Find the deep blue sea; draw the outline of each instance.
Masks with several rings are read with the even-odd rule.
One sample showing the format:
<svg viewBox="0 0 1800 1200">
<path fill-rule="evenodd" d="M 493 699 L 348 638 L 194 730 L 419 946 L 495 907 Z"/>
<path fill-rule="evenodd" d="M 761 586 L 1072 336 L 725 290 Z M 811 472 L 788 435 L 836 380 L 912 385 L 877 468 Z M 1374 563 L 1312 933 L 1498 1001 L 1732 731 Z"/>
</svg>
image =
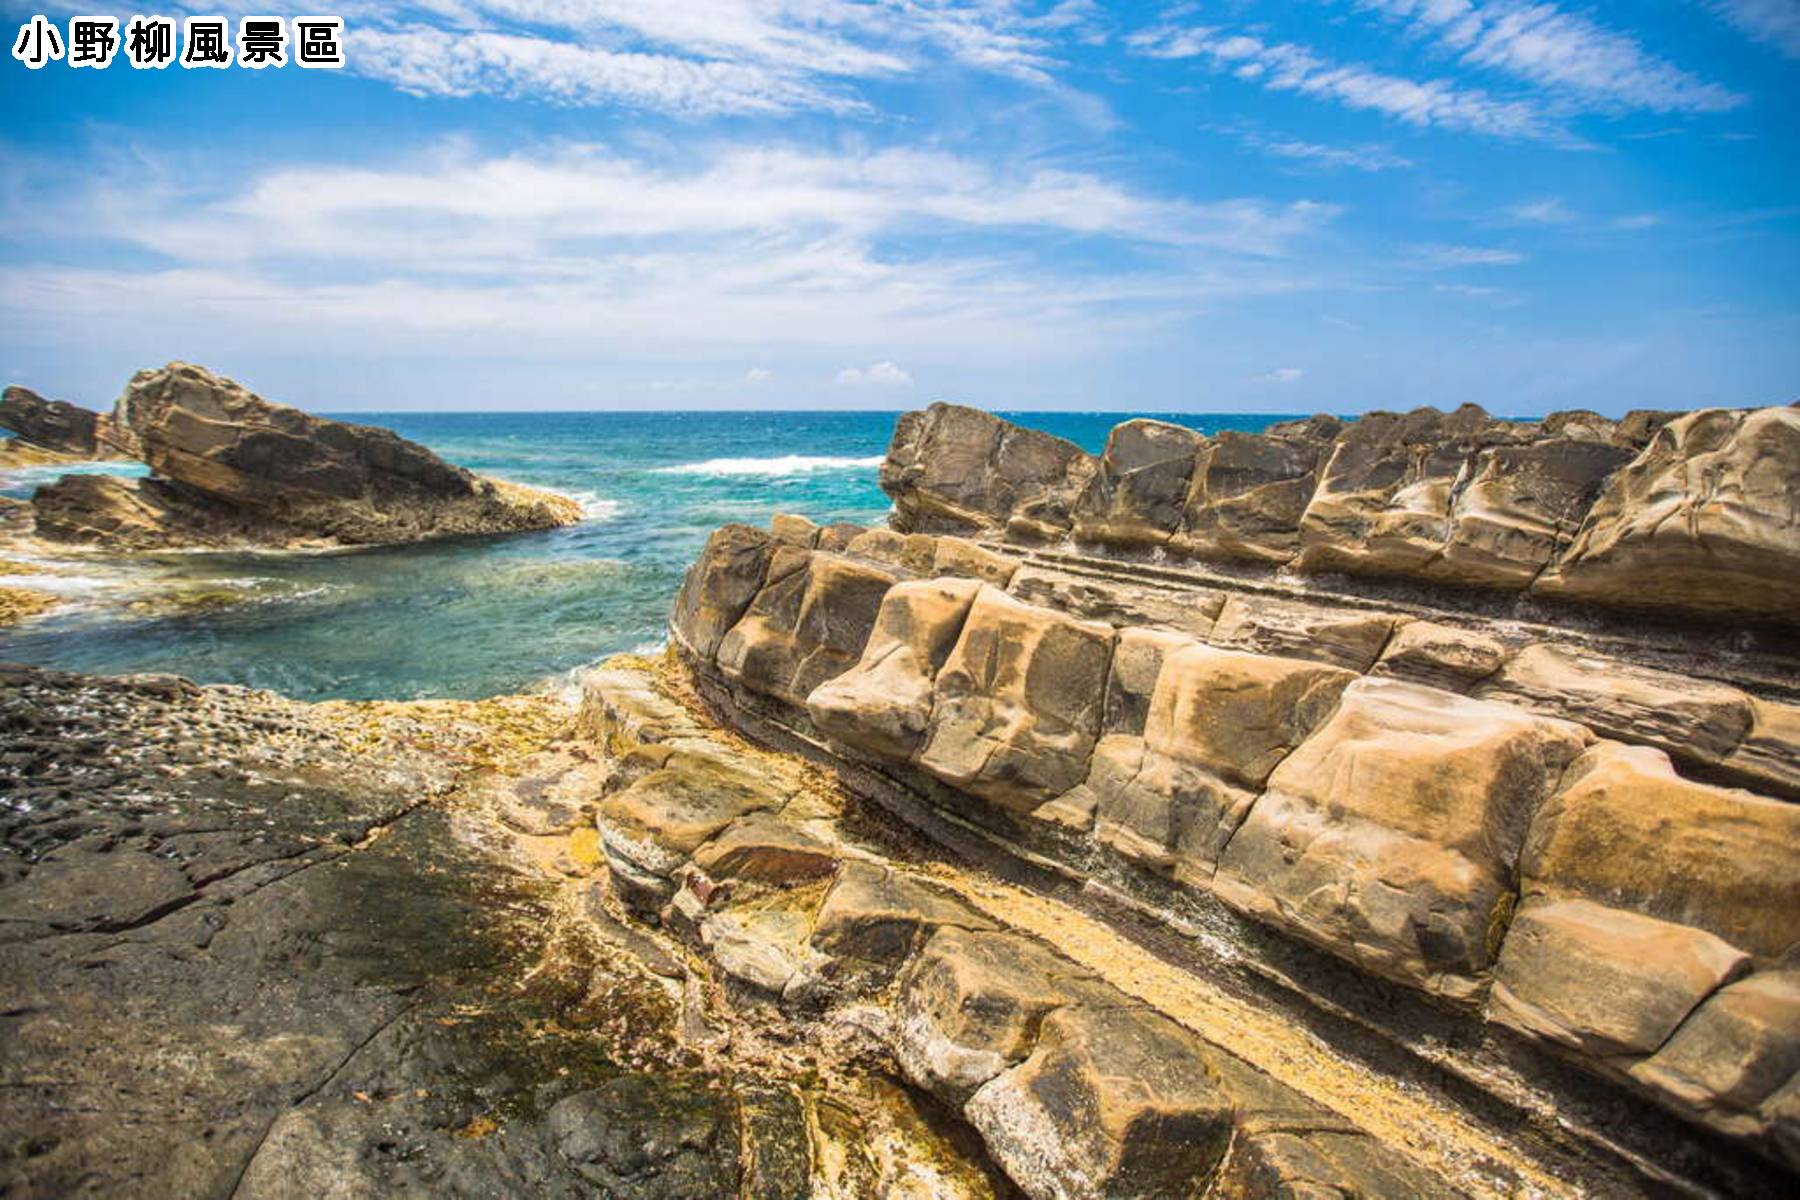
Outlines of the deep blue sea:
<svg viewBox="0 0 1800 1200">
<path fill-rule="evenodd" d="M 776 511 L 799 512 L 819 521 L 883 522 L 890 504 L 877 485 L 877 468 L 892 432 L 894 413 L 586 413 L 354 414 L 343 419 L 386 426 L 477 472 L 562 491 L 581 499 L 589 517 L 577 526 L 537 534 L 334 553 L 185 554 L 124 563 L 100 561 L 72 576 L 19 578 L 10 582 L 60 591 L 72 601 L 63 610 L 0 633 L 0 659 L 100 673 L 174 672 L 202 682 L 269 687 L 299 698 L 472 698 L 527 688 L 616 652 L 657 647 L 680 576 L 713 528 L 733 520 L 762 525 Z M 1009 413 L 1008 419 L 1065 437 L 1097 452 L 1123 414 Z M 1210 433 L 1227 428 L 1259 430 L 1280 416 L 1150 414 Z M 3 481 L 2 494 L 28 496 L 44 474 L 33 470 Z"/>
</svg>

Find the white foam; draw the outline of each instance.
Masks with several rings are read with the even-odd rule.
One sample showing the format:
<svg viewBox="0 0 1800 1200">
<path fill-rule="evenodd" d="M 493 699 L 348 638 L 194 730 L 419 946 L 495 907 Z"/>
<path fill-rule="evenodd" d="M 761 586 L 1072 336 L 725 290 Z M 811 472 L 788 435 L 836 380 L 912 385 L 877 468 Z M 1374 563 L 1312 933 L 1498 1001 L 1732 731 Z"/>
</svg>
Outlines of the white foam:
<svg viewBox="0 0 1800 1200">
<path fill-rule="evenodd" d="M 581 505 L 584 521 L 604 521 L 617 517 L 623 508 L 620 501 L 603 497 L 593 491 L 559 492 Z"/>
<path fill-rule="evenodd" d="M 701 462 L 653 469 L 656 474 L 708 476 L 759 476 L 776 477 L 832 470 L 857 470 L 878 467 L 884 460 L 882 454 L 864 457 L 789 455 L 769 458 L 717 458 Z"/>
</svg>

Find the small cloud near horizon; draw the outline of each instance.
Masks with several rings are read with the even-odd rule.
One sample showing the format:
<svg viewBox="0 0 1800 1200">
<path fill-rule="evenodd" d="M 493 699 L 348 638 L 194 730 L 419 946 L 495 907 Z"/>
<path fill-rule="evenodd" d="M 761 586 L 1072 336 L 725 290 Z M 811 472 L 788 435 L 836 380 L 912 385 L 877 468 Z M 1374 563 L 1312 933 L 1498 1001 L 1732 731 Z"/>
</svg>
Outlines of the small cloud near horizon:
<svg viewBox="0 0 1800 1200">
<path fill-rule="evenodd" d="M 911 386 L 913 379 L 911 374 L 891 361 L 883 360 L 865 368 L 847 367 L 836 374 L 835 382 L 842 385 L 857 386 L 867 385 L 893 387 Z"/>
<path fill-rule="evenodd" d="M 1305 373 L 1302 369 L 1294 367 L 1280 367 L 1253 378 L 1253 382 L 1265 384 L 1288 384 L 1296 382 L 1303 378 Z"/>
</svg>

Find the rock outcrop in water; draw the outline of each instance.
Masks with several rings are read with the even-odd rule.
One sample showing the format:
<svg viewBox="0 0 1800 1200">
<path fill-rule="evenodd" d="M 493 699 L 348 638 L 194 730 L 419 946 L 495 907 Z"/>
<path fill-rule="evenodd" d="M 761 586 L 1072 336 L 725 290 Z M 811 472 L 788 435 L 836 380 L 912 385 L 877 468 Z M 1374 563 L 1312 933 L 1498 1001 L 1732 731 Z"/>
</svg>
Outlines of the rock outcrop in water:
<svg viewBox="0 0 1800 1200">
<path fill-rule="evenodd" d="M 572 499 L 511 483 L 480 477 L 387 430 L 330 420 L 267 402 L 238 384 L 190 364 L 174 363 L 133 376 L 110 419 L 133 434 L 138 454 L 154 473 L 150 480 L 71 476 L 40 489 L 34 499 L 38 535 L 46 540 L 119 549 L 351 546 L 527 531 L 574 523 L 582 513 Z"/>
<path fill-rule="evenodd" d="M 47 400 L 29 389 L 13 384 L 0 393 L 0 428 L 9 430 L 25 443 L 43 450 L 83 460 L 127 459 L 137 456 L 136 436 L 112 414 L 97 413 L 63 401 Z"/>
<path fill-rule="evenodd" d="M 895 502 L 894 530 L 726 527 L 713 536 L 677 597 L 671 632 L 707 703 L 753 737 L 817 757 L 858 793 L 957 848 L 1086 896 L 1199 975 L 1256 976 L 1294 1010 L 1356 1015 L 1328 1041 L 1350 1058 L 1392 1052 L 1455 1078 L 1495 1105 L 1556 1114 L 1582 1140 L 1676 1177 L 1733 1161 L 1723 1142 L 1690 1152 L 1633 1139 L 1652 1105 L 1793 1170 L 1800 1162 L 1800 765 L 1800 410 L 1555 417 L 1525 426 L 1475 411 L 1314 420 L 1213 439 L 1157 422 L 1126 422 L 1099 458 L 968 409 L 937 406 L 902 418 L 882 480 Z M 746 838 L 784 862 L 806 855 L 768 822 L 785 804 L 747 781 L 725 787 L 675 754 L 598 814 L 612 874 L 648 918 L 693 929 L 726 970 L 738 960 L 787 1005 L 814 997 L 850 945 L 895 979 L 893 1052 L 910 1079 L 959 1109 L 1015 1181 L 1034 1197 L 1235 1193 L 1246 1170 L 1277 1194 L 1323 1186 L 1348 1194 L 1433 1194 L 1470 1181 L 1369 1176 L 1366 1163 L 1429 1165 L 1405 1147 L 1333 1142 L 1364 1128 L 1353 1110 L 1296 1119 L 1284 1141 L 1262 1113 L 1304 1109 L 1234 1075 L 1194 1032 L 1120 999 L 1121 978 L 1083 970 L 999 924 L 845 863 L 822 907 L 776 929 L 736 913 L 716 861 Z"/>
</svg>

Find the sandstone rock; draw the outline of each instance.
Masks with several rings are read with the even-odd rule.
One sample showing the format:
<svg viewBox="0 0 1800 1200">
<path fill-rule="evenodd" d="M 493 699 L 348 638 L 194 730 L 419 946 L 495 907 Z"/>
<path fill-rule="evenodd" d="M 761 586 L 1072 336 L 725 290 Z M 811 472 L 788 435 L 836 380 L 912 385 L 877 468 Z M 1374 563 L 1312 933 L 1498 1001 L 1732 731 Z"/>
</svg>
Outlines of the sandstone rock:
<svg viewBox="0 0 1800 1200">
<path fill-rule="evenodd" d="M 1741 743 L 1720 764 L 1722 770 L 1734 780 L 1752 788 L 1792 800 L 1800 799 L 1800 705 L 1752 699 L 1752 724 Z"/>
<path fill-rule="evenodd" d="M 1109 734 L 1143 735 L 1151 704 L 1165 660 L 1172 654 L 1195 644 L 1193 639 L 1182 634 L 1156 628 L 1130 627 L 1119 630 L 1107 683 L 1103 728 Z"/>
<path fill-rule="evenodd" d="M 1569 550 L 1535 583 L 1537 594 L 1626 608 L 1648 608 L 1713 616 L 1744 616 L 1792 623 L 1800 609 L 1800 514 L 1792 500 L 1800 491 L 1800 408 L 1770 408 L 1749 412 L 1703 409 L 1665 424 L 1635 460 L 1613 475 Z"/>
<path fill-rule="evenodd" d="M 1185 864 L 1194 878 L 1209 878 L 1221 848 L 1233 834 L 1272 770 L 1327 717 L 1354 676 L 1340 669 L 1293 660 L 1192 645 L 1172 652 L 1162 666 L 1147 719 L 1142 756 L 1135 775 L 1096 769 L 1088 784 L 1099 800 L 1095 829 L 1099 841 L 1155 869 Z"/>
<path fill-rule="evenodd" d="M 722 1195 L 735 1190 L 739 1167 L 739 1148 L 729 1098 L 696 1081 L 689 1083 L 647 1074 L 627 1074 L 557 1101 L 547 1114 L 547 1134 L 556 1151 L 600 1194 L 625 1200 L 652 1200 L 656 1197 Z"/>
<path fill-rule="evenodd" d="M 1491 446 L 1528 440 L 1533 430 L 1495 420 L 1474 405 L 1465 405 L 1449 415 L 1423 408 L 1406 414 L 1370 413 L 1353 422 L 1340 434 L 1302 519 L 1300 566 L 1306 570 L 1382 575 L 1417 575 L 1438 556 L 1449 537 L 1454 487 L 1479 451 Z"/>
<path fill-rule="evenodd" d="M 838 859 L 829 846 L 787 821 L 758 811 L 735 822 L 693 854 L 693 863 L 713 879 L 740 879 L 776 885 L 799 883 L 826 877 L 836 869 Z"/>
<path fill-rule="evenodd" d="M 235 383 L 188 364 L 174 363 L 161 369 L 139 372 L 129 383 L 116 411 L 140 440 L 143 456 L 157 477 L 212 507 L 226 509 L 225 522 L 243 522 L 267 533 L 268 544 L 314 541 L 348 545 L 408 541 L 448 536 L 516 532 L 569 524 L 581 519 L 580 505 L 566 497 L 478 477 L 385 430 L 332 421 L 266 402 Z"/>
<path fill-rule="evenodd" d="M 53 542 L 100 545 L 118 551 L 141 551 L 180 547 L 221 548 L 283 538 L 287 530 L 272 530 L 260 522 L 209 511 L 202 502 L 160 481 L 101 475 L 68 475 L 38 488 L 33 498 L 38 536 Z"/>
<path fill-rule="evenodd" d="M 1741 1135 L 1762 1132 L 1768 1118 L 1756 1116 L 1758 1108 L 1800 1071 L 1800 971 L 1782 970 L 1761 972 L 1719 989 L 1696 1010 L 1654 1055 L 1631 1069 L 1633 1077 Z"/>
<path fill-rule="evenodd" d="M 1180 524 L 1202 436 L 1187 427 L 1139 418 L 1114 426 L 1094 474 L 1076 504 L 1073 531 L 1078 540 L 1114 546 L 1152 546 L 1164 544 Z"/>
<path fill-rule="evenodd" d="M 1414 620 L 1400 624 L 1371 672 L 1454 691 L 1464 691 L 1495 674 L 1506 662 L 1509 652 L 1499 640 L 1465 629 L 1422 620 Z"/>
<path fill-rule="evenodd" d="M 931 570 L 934 575 L 963 577 L 985 581 L 997 587 L 1006 588 L 1019 567 L 1017 562 L 994 553 L 966 539 L 945 535 L 936 540 L 934 561 Z"/>
<path fill-rule="evenodd" d="M 992 929 L 994 923 L 953 896 L 887 868 L 861 861 L 846 861 L 820 909 L 813 928 L 811 944 L 823 953 L 865 960 L 890 970 L 898 968 L 918 945 L 922 936 L 941 926 L 950 925 L 968 929 Z"/>
<path fill-rule="evenodd" d="M 1490 1008 L 1491 1018 L 1521 1030 L 1570 1045 L 1599 1058 L 1648 1054 L 1660 1047 L 1705 997 L 1749 966 L 1748 957 L 1718 937 L 1700 930 L 1581 900 L 1527 902 L 1514 917 L 1497 964 Z"/>
<path fill-rule="evenodd" d="M 1532 814 L 1588 740 L 1578 727 L 1425 687 L 1367 678 L 1349 686 L 1334 717 L 1281 763 L 1220 859 L 1214 887 L 1221 898 L 1254 917 L 1284 926 L 1368 968 L 1453 997 L 1472 995 L 1489 962 L 1510 901 L 1512 872 Z"/>
<path fill-rule="evenodd" d="M 1298 551 L 1300 522 L 1316 487 L 1319 470 L 1342 423 L 1328 417 L 1314 423 L 1291 423 L 1259 435 L 1224 430 L 1199 448 L 1181 525 L 1169 542 L 1171 548 L 1201 558 L 1276 564 L 1288 562 Z"/>
<path fill-rule="evenodd" d="M 751 812 L 778 807 L 788 796 L 747 772 L 720 770 L 695 759 L 683 759 L 680 764 L 651 772 L 600 803 L 598 821 L 601 837 L 609 862 L 619 862 L 642 873 L 667 879 L 702 845 L 734 821 Z"/>
<path fill-rule="evenodd" d="M 1010 808 L 1026 812 L 1068 790 L 1086 777 L 1088 756 L 1099 733 L 1113 638 L 1110 627 L 1082 622 L 1022 603 L 984 584 L 973 602 L 959 639 L 938 675 L 930 732 L 916 759 L 919 765 L 947 783 Z"/>
<path fill-rule="evenodd" d="M 661 743 L 677 737 L 690 736 L 697 730 L 692 714 L 647 683 L 642 671 L 600 668 L 582 673 L 581 682 L 582 699 L 576 722 L 577 734 L 602 746 L 609 754 L 622 757 L 641 743 Z"/>
<path fill-rule="evenodd" d="M 886 592 L 858 666 L 816 688 L 807 699 L 807 709 L 817 728 L 840 741 L 891 758 L 908 759 L 922 744 L 932 712 L 935 680 L 960 633 L 980 584 L 972 578 L 901 582 Z"/>
<path fill-rule="evenodd" d="M 1605 736 L 1660 747 L 1687 759 L 1710 764 L 1719 762 L 1739 745 L 1753 721 L 1750 698 L 1736 688 L 1635 666 L 1589 653 L 1546 644 L 1526 646 L 1479 694 L 1487 698 L 1507 700 L 1533 710 L 1581 722 Z"/>
<path fill-rule="evenodd" d="M 41 449 L 85 459 L 110 459 L 130 456 L 125 445 L 118 445 L 109 417 L 63 401 L 49 400 L 22 386 L 11 385 L 0 394 L 0 427 L 11 431 L 23 441 Z"/>
<path fill-rule="evenodd" d="M 976 409 L 937 402 L 925 411 L 904 414 L 898 422 L 881 473 L 881 486 L 895 502 L 894 527 L 903 532 L 937 532 L 1003 528 L 1017 515 L 1027 527 L 1046 531 L 1068 526 L 1068 509 L 1096 468 L 1095 459 L 1073 444 L 1037 431 L 1017 427 Z"/>
<path fill-rule="evenodd" d="M 1083 620 L 1100 621 L 1117 626 L 1161 626 L 1202 638 L 1209 636 L 1227 600 L 1226 592 L 1203 589 L 1185 589 L 1180 592 L 1126 587 L 1065 572 L 1026 565 L 1017 569 L 1007 590 L 1028 603 L 1061 611 Z"/>
<path fill-rule="evenodd" d="M 1269 597 L 1232 594 L 1225 601 L 1206 639 L 1220 646 L 1328 663 L 1360 673 L 1369 671 L 1402 619 L 1393 614 L 1348 610 Z"/>
<path fill-rule="evenodd" d="M 868 531 L 863 527 L 849 522 L 835 522 L 820 529 L 817 538 L 817 548 L 831 552 L 840 553 L 846 551 L 853 542 Z"/>
<path fill-rule="evenodd" d="M 1215 1187 L 1217 1195 L 1248 1200 L 1409 1200 L 1445 1194 L 1445 1181 L 1414 1167 L 1390 1147 L 1354 1129 L 1317 1130 L 1276 1127 L 1241 1133 Z"/>
<path fill-rule="evenodd" d="M 1542 571 L 1570 543 L 1607 479 L 1633 457 L 1631 451 L 1602 440 L 1574 438 L 1566 428 L 1562 437 L 1520 446 L 1501 446 L 1481 451 L 1472 461 L 1452 505 L 1448 534 L 1439 556 L 1425 561 L 1421 574 L 1458 585 L 1516 591 L 1529 587 Z"/>
<path fill-rule="evenodd" d="M 1087 974 L 1033 940 L 1015 934 L 946 927 L 933 934 L 898 981 L 896 1055 L 910 1080 L 951 1103 L 962 1105 L 975 1090 L 1028 1055 L 1044 1015 L 1081 997 L 1099 1001 L 1119 998 Z"/>
<path fill-rule="evenodd" d="M 1023 1063 L 982 1086 L 966 1105 L 965 1115 L 982 1135 L 991 1155 L 1034 1200 L 1076 1200 L 1091 1197 L 1145 1198 L 1196 1194 L 1217 1167 L 1232 1137 L 1232 1103 L 1197 1039 L 1163 1017 L 1139 1009 L 1076 1007 L 1054 1010 L 1043 1020 L 1035 1048 Z"/>
<path fill-rule="evenodd" d="M 742 618 L 749 605 L 765 585 L 776 546 L 771 535 L 747 525 L 733 524 L 721 527 L 711 535 L 699 558 L 689 567 L 672 608 L 671 627 L 677 637 L 704 660 L 712 661 L 725 634 Z M 796 559 L 783 560 L 797 566 Z"/>
<path fill-rule="evenodd" d="M 896 578 L 880 568 L 832 555 L 784 547 L 771 560 L 768 583 L 751 603 L 744 616 L 720 641 L 717 662 L 726 675 L 747 688 L 802 706 L 813 689 L 856 664 L 872 629 L 883 597 Z"/>
<path fill-rule="evenodd" d="M 1534 822 L 1520 861 L 1521 886 L 1527 898 L 1582 898 L 1708 931 L 1764 962 L 1782 961 L 1800 941 L 1800 837 L 1800 806 L 1682 779 L 1659 750 L 1601 742 L 1574 764 L 1563 790 L 1544 805 Z"/>
<path fill-rule="evenodd" d="M 795 514 L 776 514 L 771 518 L 770 533 L 775 541 L 803 549 L 813 549 L 817 544 L 821 531 L 820 527 L 808 518 Z"/>
<path fill-rule="evenodd" d="M 714 913 L 700 922 L 700 939 L 714 961 L 725 974 L 743 984 L 778 997 L 800 999 L 819 986 L 819 977 L 828 960 L 808 945 L 809 924 L 803 912 L 764 908 Z"/>
</svg>

